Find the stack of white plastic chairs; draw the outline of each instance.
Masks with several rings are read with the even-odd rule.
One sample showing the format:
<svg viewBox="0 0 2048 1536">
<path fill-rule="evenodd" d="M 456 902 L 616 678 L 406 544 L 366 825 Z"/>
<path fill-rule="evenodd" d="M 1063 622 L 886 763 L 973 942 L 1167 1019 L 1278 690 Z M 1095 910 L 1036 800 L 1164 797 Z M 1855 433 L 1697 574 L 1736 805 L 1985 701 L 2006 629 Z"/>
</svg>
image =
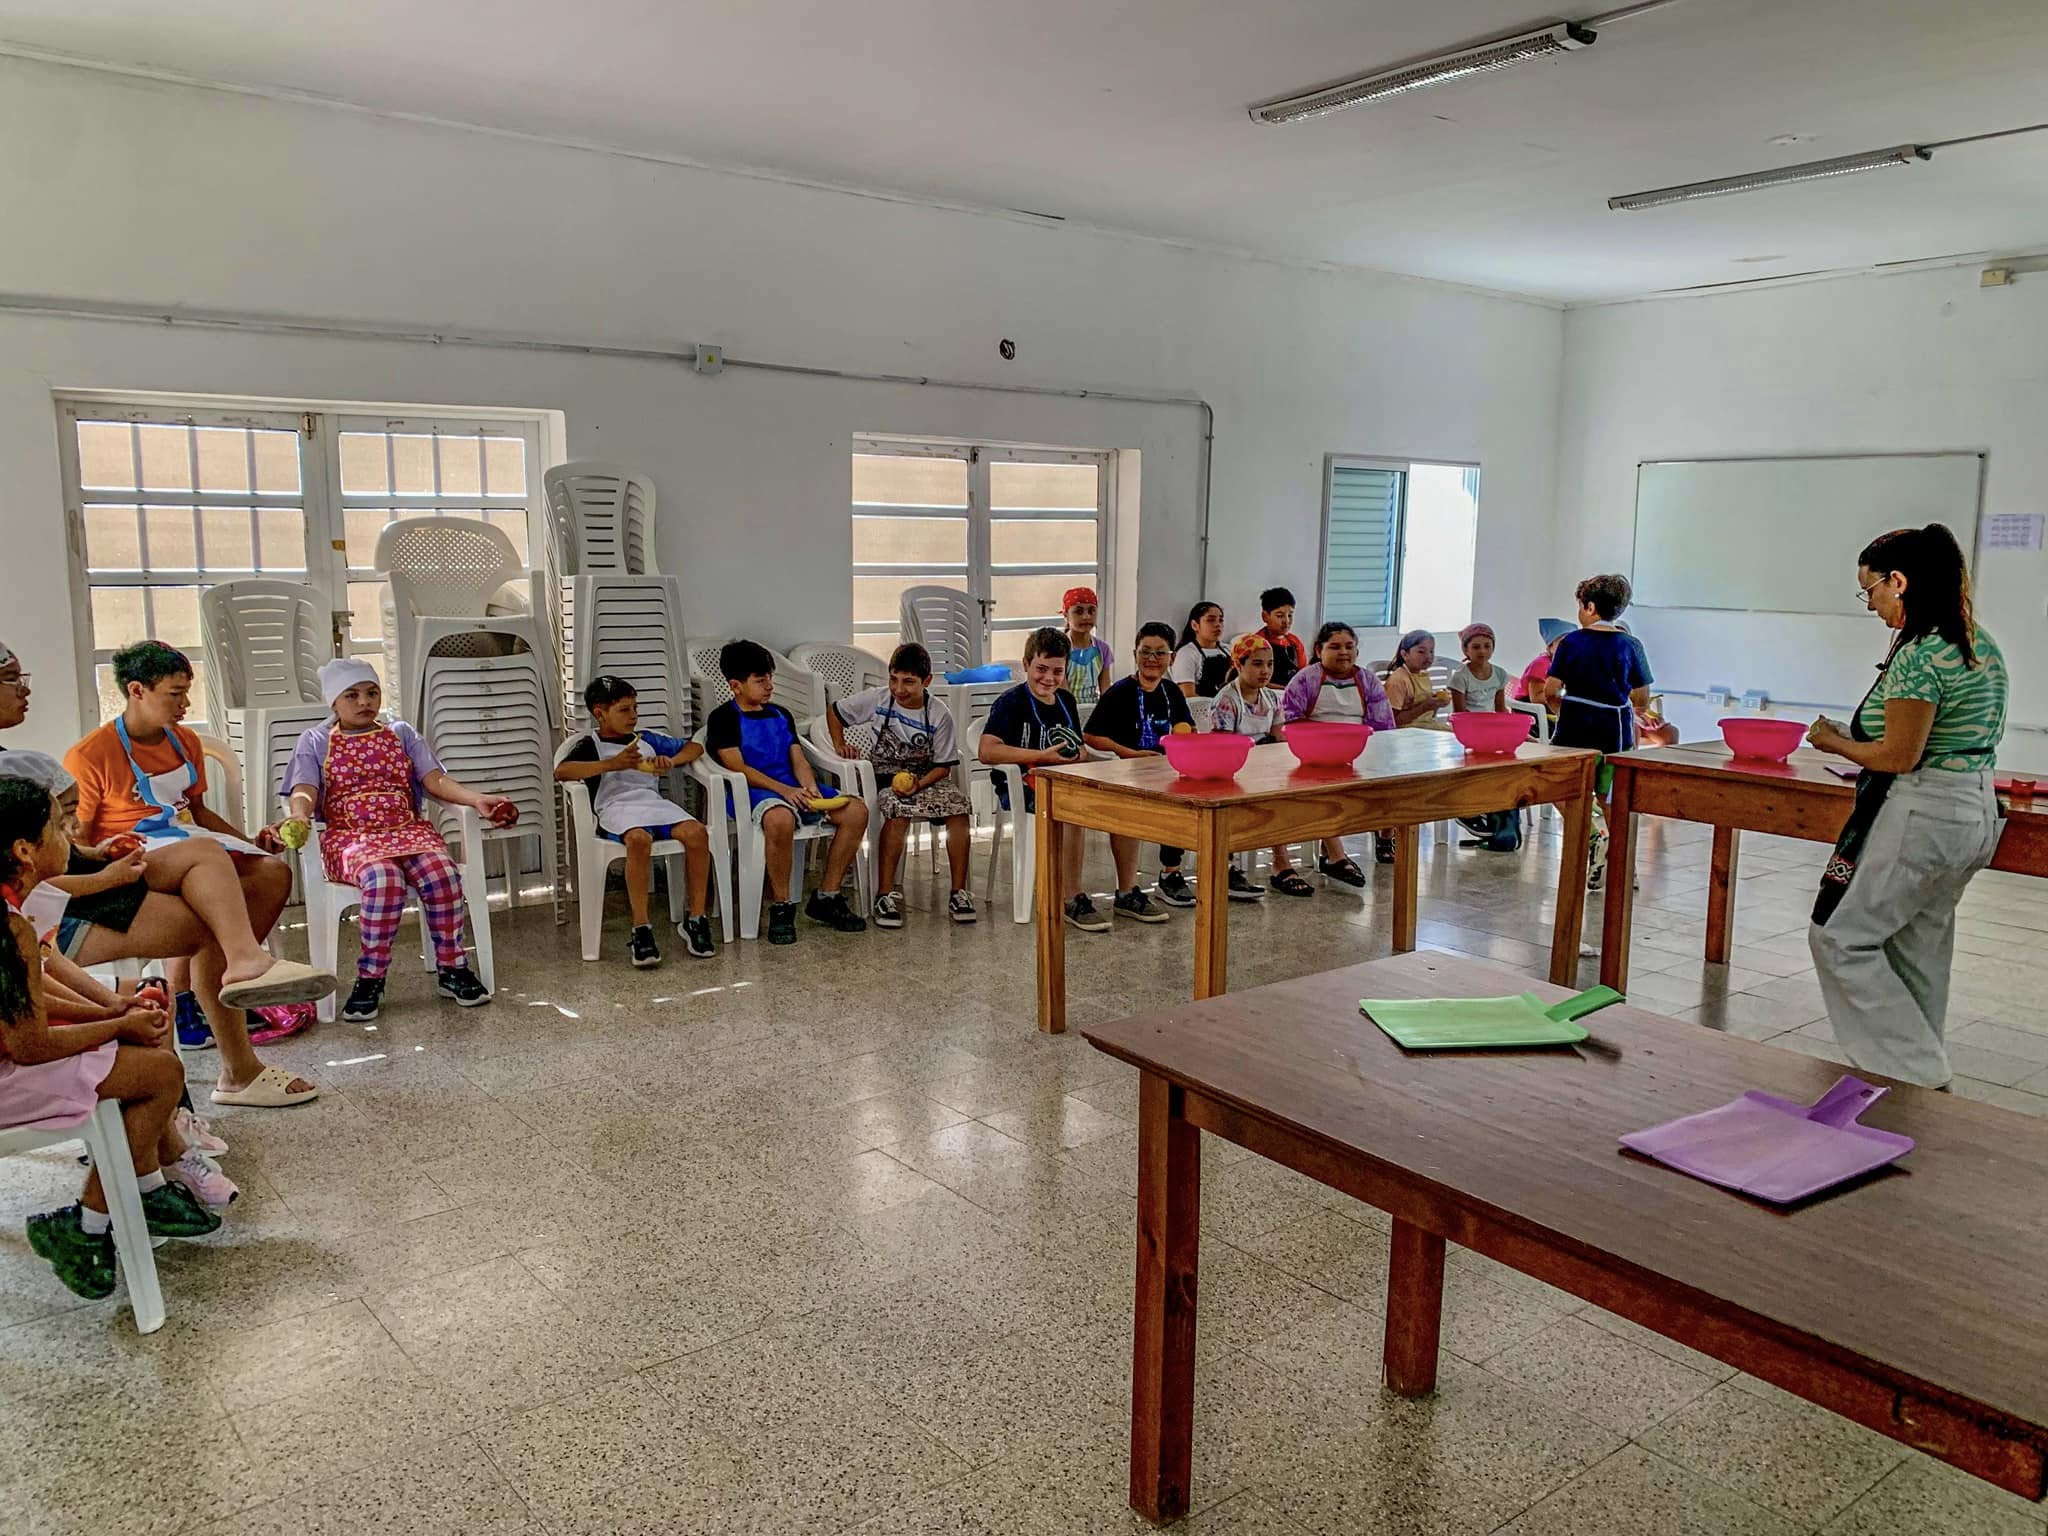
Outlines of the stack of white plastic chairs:
<svg viewBox="0 0 2048 1536">
<path fill-rule="evenodd" d="M 200 600 L 201 631 L 206 662 L 206 712 L 215 733 L 225 738 L 242 763 L 240 802 L 252 819 L 262 824 L 275 817 L 283 780 L 298 735 L 328 718 L 319 694 L 318 668 L 334 654 L 330 618 L 307 584 L 255 577 L 221 583 L 203 591 Z"/>
<path fill-rule="evenodd" d="M 400 692 L 401 714 L 413 722 L 453 777 L 483 791 L 508 796 L 520 810 L 519 822 L 511 828 L 485 828 L 485 842 L 508 843 L 507 894 L 516 900 L 526 862 L 524 843 L 538 841 L 540 874 L 550 890 L 558 889 L 558 847 L 552 761 L 561 719 L 561 666 L 543 616 L 534 611 L 539 580 L 521 564 L 507 537 L 479 519 L 431 517 L 395 521 L 379 538 L 376 563 L 392 584 L 386 634 L 388 673 Z M 519 611 L 507 611 L 507 588 L 524 592 Z"/>
<path fill-rule="evenodd" d="M 931 658 L 935 674 L 978 666 L 984 662 L 983 627 L 975 600 L 962 590 L 936 585 L 908 586 L 901 595 L 899 610 L 900 630 L 903 640 L 924 646 Z"/>
</svg>

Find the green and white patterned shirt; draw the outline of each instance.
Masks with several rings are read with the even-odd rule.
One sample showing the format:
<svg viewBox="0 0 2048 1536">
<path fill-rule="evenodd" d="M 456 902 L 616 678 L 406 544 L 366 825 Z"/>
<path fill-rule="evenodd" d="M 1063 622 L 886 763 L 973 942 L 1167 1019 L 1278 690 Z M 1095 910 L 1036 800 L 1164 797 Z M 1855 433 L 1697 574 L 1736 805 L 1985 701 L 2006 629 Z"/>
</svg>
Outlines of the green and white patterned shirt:
<svg viewBox="0 0 2048 1536">
<path fill-rule="evenodd" d="M 1926 635 L 1902 645 L 1861 708 L 1859 719 L 1865 733 L 1875 740 L 1883 736 L 1885 703 L 1893 698 L 1934 703 L 1937 711 L 1919 768 L 1974 772 L 1992 767 L 1992 753 L 2001 741 L 2007 717 L 2008 677 L 2002 654 L 1989 632 L 1980 625 L 1975 632 L 1976 667 L 1967 666 L 1958 648 L 1937 634 Z"/>
</svg>

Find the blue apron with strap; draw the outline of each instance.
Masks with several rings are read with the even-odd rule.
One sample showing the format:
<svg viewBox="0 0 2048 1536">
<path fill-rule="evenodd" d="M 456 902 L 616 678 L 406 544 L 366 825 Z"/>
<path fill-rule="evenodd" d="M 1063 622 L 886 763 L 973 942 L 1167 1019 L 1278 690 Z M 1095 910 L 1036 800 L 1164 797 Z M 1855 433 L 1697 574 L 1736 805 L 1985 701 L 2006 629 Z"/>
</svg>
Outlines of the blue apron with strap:
<svg viewBox="0 0 2048 1536">
<path fill-rule="evenodd" d="M 132 830 L 139 836 L 180 839 L 191 836 L 189 828 L 180 821 L 179 808 L 165 805 L 156 792 L 152 776 L 146 773 L 135 759 L 131 740 L 123 717 L 116 717 L 115 726 L 124 754 L 136 781 L 137 799 L 153 808 L 153 814 L 136 824 Z M 184 752 L 175 727 L 166 726 L 165 735 L 186 774 L 187 791 L 197 786 L 198 773 Z"/>
</svg>

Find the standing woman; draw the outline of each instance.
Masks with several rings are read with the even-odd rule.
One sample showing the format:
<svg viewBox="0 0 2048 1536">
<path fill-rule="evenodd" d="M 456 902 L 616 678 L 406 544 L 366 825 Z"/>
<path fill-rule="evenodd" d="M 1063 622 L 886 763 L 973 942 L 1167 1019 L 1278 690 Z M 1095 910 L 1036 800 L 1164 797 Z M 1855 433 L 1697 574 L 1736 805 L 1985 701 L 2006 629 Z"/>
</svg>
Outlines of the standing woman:
<svg viewBox="0 0 2048 1536">
<path fill-rule="evenodd" d="M 1808 732 L 1811 745 L 1860 765 L 1854 809 L 1823 875 L 1808 937 L 1831 1023 L 1853 1066 L 1924 1086 L 1944 1087 L 1952 1076 L 1944 1036 L 1957 904 L 1972 876 L 1990 862 L 2001 831 L 1991 768 L 2007 719 L 2008 678 L 2002 655 L 1990 634 L 1974 622 L 1964 556 L 1949 529 L 1939 523 L 1882 534 L 1859 555 L 1857 578 L 1864 604 L 1897 633 L 1875 683 L 1846 728 L 1823 717 Z"/>
</svg>

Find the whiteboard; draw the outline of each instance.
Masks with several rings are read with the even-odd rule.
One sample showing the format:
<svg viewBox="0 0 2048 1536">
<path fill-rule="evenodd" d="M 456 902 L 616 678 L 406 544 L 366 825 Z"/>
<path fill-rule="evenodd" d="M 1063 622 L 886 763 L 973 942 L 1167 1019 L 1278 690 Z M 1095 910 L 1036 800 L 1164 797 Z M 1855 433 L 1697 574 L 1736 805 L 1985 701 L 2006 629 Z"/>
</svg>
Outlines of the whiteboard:
<svg viewBox="0 0 2048 1536">
<path fill-rule="evenodd" d="M 1863 611 L 1855 588 L 1856 556 L 1877 534 L 1936 521 L 1948 524 L 1968 557 L 1975 551 L 1984 455 L 1957 453 L 1646 462 L 1639 464 L 1633 573 L 1634 603 L 1646 607 L 1859 616 Z"/>
</svg>

